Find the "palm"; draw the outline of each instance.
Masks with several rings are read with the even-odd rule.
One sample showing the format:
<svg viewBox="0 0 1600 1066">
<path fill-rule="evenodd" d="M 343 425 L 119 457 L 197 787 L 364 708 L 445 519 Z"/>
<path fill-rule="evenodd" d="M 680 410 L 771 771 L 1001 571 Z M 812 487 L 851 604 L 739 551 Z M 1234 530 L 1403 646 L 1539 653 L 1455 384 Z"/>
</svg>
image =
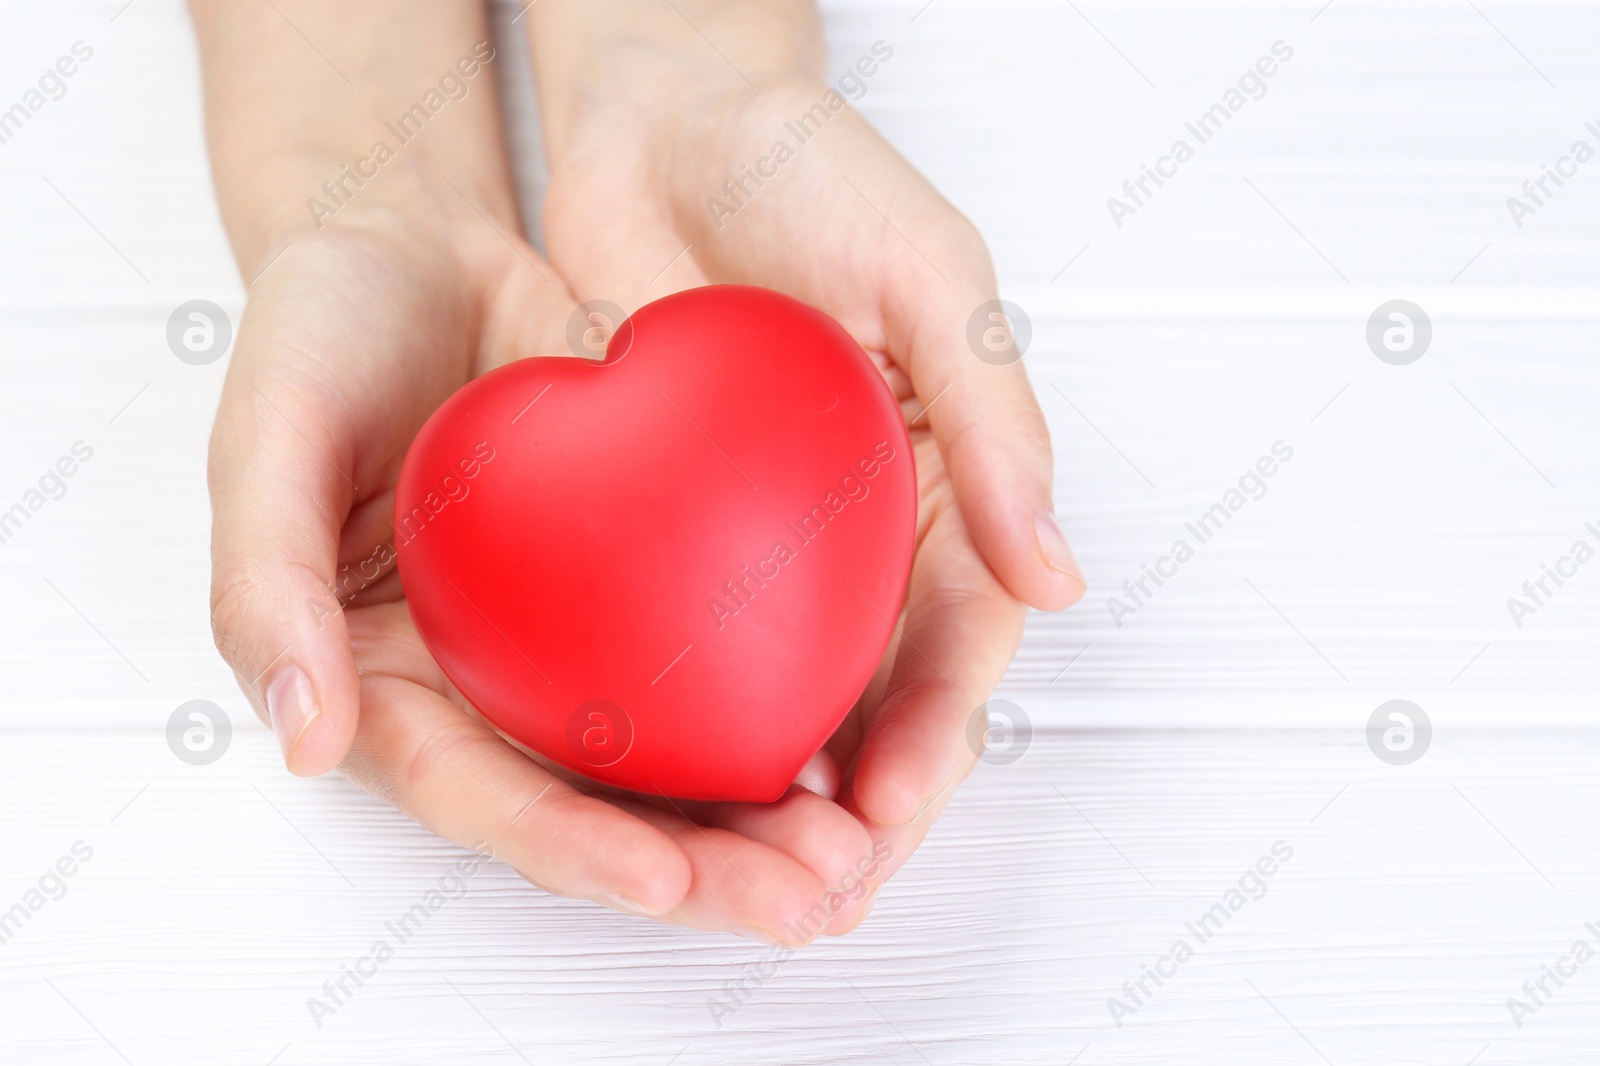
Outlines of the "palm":
<svg viewBox="0 0 1600 1066">
<path fill-rule="evenodd" d="M 582 298 L 606 298 L 630 308 L 673 290 L 710 282 L 740 282 L 776 288 L 822 308 L 846 325 L 869 350 L 904 354 L 885 326 L 886 301 L 908 283 L 935 289 L 950 284 L 943 275 L 963 257 L 987 259 L 980 239 L 909 164 L 853 111 L 844 110 L 759 187 L 746 178 L 750 196 L 725 192 L 725 182 L 741 179 L 750 164 L 769 154 L 786 120 L 817 101 L 816 94 L 803 90 L 746 94 L 688 114 L 665 132 L 630 110 L 593 123 L 568 160 L 552 173 L 546 212 L 552 261 Z M 712 200 L 735 209 L 731 215 L 710 206 Z M 659 157 L 670 143 L 670 167 Z"/>
<path fill-rule="evenodd" d="M 344 772 L 458 844 L 482 844 L 550 890 L 694 926 L 794 939 L 793 918 L 813 914 L 829 888 L 885 877 L 914 850 L 953 785 L 972 764 L 965 723 L 1004 670 L 1020 633 L 1023 600 L 1055 610 L 1081 594 L 1082 581 L 1050 516 L 1048 435 L 1020 368 L 981 365 L 963 349 L 967 317 L 995 296 L 988 256 L 974 229 L 853 112 L 839 113 L 751 198 L 717 218 L 705 202 L 766 152 L 785 123 L 821 99 L 821 85 L 724 94 L 727 74 L 643 33 L 592 56 L 577 123 L 547 122 L 553 167 L 548 224 L 555 272 L 520 239 L 503 155 L 490 142 L 498 115 L 488 92 L 456 106 L 430 152 L 406 157 L 314 234 L 234 211 L 229 221 L 253 288 L 212 434 L 213 630 L 251 703 L 271 721 L 293 773 Z M 817 763 L 823 775 L 773 804 L 685 804 L 606 791 L 529 757 L 471 712 L 417 636 L 391 558 L 393 495 L 405 449 L 436 406 L 473 377 L 511 359 L 562 353 L 575 299 L 605 299 L 631 310 L 670 292 L 711 281 L 740 281 L 782 290 L 832 314 L 874 355 L 911 425 L 920 487 L 917 544 L 906 611 L 882 668 Z M 240 172 L 222 182 L 249 204 L 252 181 L 283 160 L 259 148 L 283 129 L 244 122 L 245 137 L 216 156 Z M 727 25 L 766 33 L 785 21 L 776 5 L 725 5 Z M 785 57 L 819 52 L 814 26 L 801 25 L 770 67 L 784 77 Z M 697 53 L 705 41 L 671 4 L 661 15 Z M 866 911 L 861 898 L 830 913 L 829 932 L 849 929 Z M 584 5 L 539 5 L 529 23 L 577 13 Z M 266 243 L 286 232 L 294 243 L 262 272 Z M 555 72 L 573 53 L 570 33 L 540 69 Z M 320 160 L 324 146 L 314 131 L 304 152 Z"/>
<path fill-rule="evenodd" d="M 805 913 L 872 844 L 852 817 L 819 796 L 797 793 L 774 805 L 700 804 L 689 806 L 601 789 L 493 732 L 447 679 L 415 631 L 393 563 L 391 517 L 400 462 L 417 429 L 442 400 L 472 377 L 514 358 L 561 353 L 572 298 L 527 245 L 480 232 L 466 266 L 416 241 L 349 233 L 293 248 L 258 284 L 228 388 L 253 390 L 258 412 L 310 444 L 308 480 L 322 480 L 338 500 L 338 592 L 347 609 L 330 602 L 314 611 L 318 625 L 334 630 L 359 678 L 359 715 L 343 770 L 433 829 L 462 843 L 491 841 L 500 856 L 552 891 L 616 902 L 590 887 L 594 882 L 637 885 L 630 893 L 666 919 L 714 929 L 739 924 L 778 936 L 789 919 Z M 851 907 L 838 920 L 852 925 L 860 910 Z"/>
<path fill-rule="evenodd" d="M 768 151 L 784 120 L 816 102 L 815 93 L 749 93 L 714 108 L 677 108 L 688 117 L 664 130 L 624 109 L 589 124 L 589 136 L 552 175 L 546 216 L 553 262 L 582 299 L 608 299 L 631 309 L 674 290 L 706 283 L 748 283 L 779 289 L 830 312 L 873 355 L 910 423 L 920 482 L 917 545 L 907 612 L 874 680 L 826 748 L 848 782 L 838 802 L 865 823 L 876 839 L 888 839 L 897 851 L 891 869 L 904 861 L 972 760 L 965 745 L 965 718 L 977 705 L 964 693 L 993 682 L 972 682 L 970 669 L 951 667 L 949 649 L 967 623 L 949 609 L 999 592 L 956 507 L 945 460 L 922 413 L 940 398 L 913 364 L 917 319 L 904 293 L 949 290 L 949 303 L 962 300 L 936 264 L 988 260 L 976 233 L 858 115 L 842 111 L 733 214 L 715 218 L 705 199 L 713 194 L 730 204 L 721 184 Z M 1009 660 L 1024 608 L 1002 593 L 985 611 Z M 930 796 L 917 782 L 945 769 L 945 786 Z M 670 166 L 659 157 L 656 145 L 670 145 Z M 796 837 L 812 828 L 796 824 Z"/>
<path fill-rule="evenodd" d="M 336 498 L 342 499 L 338 594 L 367 603 L 398 596 L 398 589 L 371 577 L 372 554 L 393 536 L 390 519 L 401 460 L 421 424 L 445 398 L 475 376 L 513 358 L 532 354 L 560 329 L 538 321 L 539 304 L 562 306 L 566 292 L 527 247 L 494 249 L 495 233 L 479 233 L 472 239 L 489 253 L 469 269 L 413 233 L 392 234 L 379 229 L 355 228 L 305 239 L 290 247 L 257 283 L 239 341 L 246 372 L 229 375 L 228 390 L 249 390 L 256 416 L 278 433 L 299 435 L 320 457 L 316 477 L 335 482 Z M 500 308 L 515 299 L 533 303 L 522 323 L 509 327 Z M 525 292 L 535 287 L 550 289 L 529 299 Z"/>
</svg>

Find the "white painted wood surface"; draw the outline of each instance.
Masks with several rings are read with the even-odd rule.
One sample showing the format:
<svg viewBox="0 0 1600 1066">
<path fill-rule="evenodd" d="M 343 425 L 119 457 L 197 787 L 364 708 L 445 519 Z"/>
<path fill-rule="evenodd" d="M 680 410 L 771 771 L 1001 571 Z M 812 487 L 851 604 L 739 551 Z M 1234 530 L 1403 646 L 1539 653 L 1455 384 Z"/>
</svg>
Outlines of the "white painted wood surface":
<svg viewBox="0 0 1600 1066">
<path fill-rule="evenodd" d="M 1016 765 L 981 769 L 860 931 L 788 962 L 719 1030 L 706 1003 L 763 951 L 544 897 L 492 865 L 320 1031 L 304 1005 L 460 856 L 344 782 L 289 780 L 209 645 L 203 446 L 225 363 L 191 368 L 166 351 L 162 328 L 173 306 L 196 297 L 243 306 L 205 173 L 191 32 L 176 0 L 33 3 L 0 3 L 0 108 L 81 38 L 95 56 L 0 152 L 1 508 L 79 439 L 95 456 L 0 552 L 0 908 L 10 907 L 78 839 L 95 855 L 0 951 L 0 1062 L 61 1063 L 608 1062 L 992 1062 L 1539 1063 L 1594 1062 L 1600 1035 L 1600 963 L 1589 964 L 1518 1030 L 1504 1004 L 1597 921 L 1595 705 L 1600 568 L 1583 570 L 1519 629 L 1505 603 L 1599 519 L 1600 160 L 1586 166 L 1518 229 L 1504 202 L 1600 120 L 1600 17 L 1588 3 L 1048 3 L 1043 0 L 837 0 L 826 7 L 839 66 L 882 38 L 896 50 L 859 105 L 990 237 L 1005 291 L 1033 320 L 1029 364 L 1057 437 L 1059 507 L 1095 589 L 1076 611 L 1036 619 L 1003 691 L 1047 730 Z M 1121 629 L 1104 602 L 1280 439 L 1296 451 L 1271 484 Z M 1295 56 L 1139 213 L 1114 227 L 1104 203 L 1280 39 Z M 1154 999 L 1117 1029 L 1105 1003 L 1280 839 L 1296 855 Z M 201 770 L 174 761 L 159 730 L 176 704 L 196 697 L 222 703 L 239 729 L 227 758 Z M 1368 753 L 1360 730 L 1376 704 L 1398 696 L 1424 704 L 1438 733 L 1420 763 L 1389 768 Z M 1383 365 L 1365 347 L 1367 315 L 1394 297 L 1423 305 L 1436 331 L 1429 354 L 1406 368 Z M 525 197 L 536 218 L 540 171 L 525 61 L 501 49 Z"/>
</svg>

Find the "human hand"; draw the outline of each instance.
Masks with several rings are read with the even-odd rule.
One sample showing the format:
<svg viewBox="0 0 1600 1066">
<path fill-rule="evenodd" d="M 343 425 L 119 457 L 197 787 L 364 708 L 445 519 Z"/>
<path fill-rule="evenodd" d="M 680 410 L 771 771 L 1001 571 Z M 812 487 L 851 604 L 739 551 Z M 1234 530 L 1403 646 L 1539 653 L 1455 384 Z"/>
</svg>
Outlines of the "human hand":
<svg viewBox="0 0 1600 1066">
<path fill-rule="evenodd" d="M 271 723 L 296 774 L 341 770 L 439 834 L 466 845 L 484 844 L 542 888 L 677 923 L 795 942 L 795 922 L 812 913 L 874 847 L 859 823 L 827 800 L 798 787 L 776 804 L 695 804 L 692 812 L 669 800 L 606 791 L 519 749 L 477 716 L 443 675 L 415 632 L 392 561 L 390 514 L 401 460 L 418 427 L 444 398 L 474 376 L 517 357 L 563 354 L 573 297 L 522 238 L 498 138 L 443 140 L 474 125 L 471 112 L 430 133 L 439 154 L 391 163 L 378 181 L 320 226 L 277 221 L 297 214 L 277 190 L 315 188 L 314 176 L 333 169 L 324 155 L 325 130 L 314 130 L 310 149 L 285 142 L 291 122 L 269 139 L 250 123 L 274 119 L 229 106 L 253 101 L 231 78 L 281 73 L 282 53 L 258 47 L 276 23 L 241 26 L 248 9 L 196 6 L 208 67 L 214 162 L 224 213 L 246 277 L 256 277 L 228 371 L 212 441 L 213 621 L 218 645 L 258 713 Z M 864 901 L 859 894 L 829 917 L 837 926 L 856 922 Z M 422 40 L 451 32 L 409 23 Z"/>
<path fill-rule="evenodd" d="M 826 749 L 835 765 L 813 771 L 825 795 L 843 772 L 839 804 L 895 850 L 889 873 L 907 859 L 977 756 L 968 746 L 968 722 L 1002 675 L 1019 642 L 1026 605 L 1061 610 L 1082 596 L 1085 582 L 1052 516 L 1048 429 L 1020 364 L 996 365 L 978 358 L 967 340 L 969 319 L 998 293 L 988 252 L 975 229 L 851 108 L 832 107 L 822 75 L 823 46 L 813 7 L 796 0 L 706 0 L 665 5 L 627 0 L 550 0 L 534 9 L 531 28 L 551 172 L 546 218 L 551 260 L 581 300 L 606 299 L 628 310 L 678 289 L 718 282 L 757 284 L 787 292 L 832 314 L 876 357 L 908 420 L 916 455 L 920 496 L 917 548 L 904 621 L 872 686 Z"/>
</svg>

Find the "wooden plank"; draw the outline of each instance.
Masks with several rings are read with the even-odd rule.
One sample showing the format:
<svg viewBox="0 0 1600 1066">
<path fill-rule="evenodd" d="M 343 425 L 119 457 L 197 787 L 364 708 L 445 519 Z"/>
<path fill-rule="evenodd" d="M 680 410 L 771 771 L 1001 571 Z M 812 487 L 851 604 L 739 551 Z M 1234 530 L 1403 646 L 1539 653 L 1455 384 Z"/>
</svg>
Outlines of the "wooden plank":
<svg viewBox="0 0 1600 1066">
<path fill-rule="evenodd" d="M 1066 1062 L 1087 1046 L 1079 1063 L 1319 1061 L 1284 1017 L 1334 1063 L 1464 1062 L 1490 1045 L 1480 1062 L 1590 1062 L 1600 987 L 1586 965 L 1517 1029 L 1505 1002 L 1589 933 L 1600 872 L 1588 843 L 1600 831 L 1599 738 L 1592 733 L 1449 731 L 1413 766 L 1383 765 L 1356 736 L 1316 731 L 1082 731 L 1041 733 L 1018 763 L 981 767 L 860 930 L 776 964 L 761 946 L 652 924 L 540 894 L 499 863 L 484 868 L 318 1029 L 306 1001 L 360 958 L 463 855 L 340 780 L 299 781 L 282 773 L 266 732 L 250 728 L 208 769 L 179 764 L 155 734 L 12 733 L 0 753 L 0 805 L 12 812 L 0 861 L 0 904 L 8 907 L 79 839 L 94 855 L 0 950 L 0 1045 L 17 1061 L 105 1063 L 116 1059 L 46 978 L 131 1061 L 233 1063 L 278 1064 L 516 1061 L 506 1040 L 535 1062 L 703 1062 Z M 1106 1003 L 1184 938 L 1196 954 L 1117 1027 Z M 1293 853 L 1201 941 L 1189 929 L 1279 843 Z M 753 967 L 772 971 L 717 1024 L 708 1001 L 730 1006 L 725 988 Z"/>
<path fill-rule="evenodd" d="M 243 307 L 206 172 L 191 34 L 178 0 L 75 0 L 6 10 L 0 104 L 80 38 L 96 56 L 0 153 L 0 315 L 13 377 L 0 392 L 0 510 L 80 438 L 95 458 L 1 548 L 0 920 L 78 840 L 94 854 L 0 946 L 0 1059 L 56 1063 L 612 1062 L 1201 1063 L 1591 1063 L 1600 985 L 1585 964 L 1517 1027 L 1506 1004 L 1594 931 L 1597 734 L 1545 726 L 1592 724 L 1600 621 L 1593 576 L 1583 570 L 1517 628 L 1505 603 L 1599 520 L 1595 274 L 1600 258 L 1600 170 L 1585 169 L 1518 228 L 1504 202 L 1600 119 L 1593 5 L 1408 3 L 1047 3 L 1038 0 L 836 0 L 825 5 L 835 75 L 880 39 L 896 50 L 857 104 L 988 236 L 1006 296 L 1026 308 L 1035 334 L 1027 363 L 1056 436 L 1058 504 L 1095 591 L 1076 611 L 1035 619 L 1003 690 L 1042 728 L 1020 763 L 980 769 L 861 930 L 785 961 L 730 1015 L 713 1007 L 767 952 L 546 897 L 492 864 L 318 1029 L 305 1002 L 362 955 L 461 855 L 342 781 L 289 779 L 209 645 L 203 450 L 225 363 L 191 368 L 167 353 L 161 334 L 172 307 L 195 296 Z M 1105 206 L 1279 39 L 1296 49 L 1268 87 L 1118 228 Z M 1105 600 L 1144 572 L 1279 439 L 1295 456 L 1120 627 Z M 1294 855 L 1118 1027 L 1106 1002 L 1163 957 L 1280 840 Z M 173 707 L 193 697 L 221 702 L 236 722 L 234 748 L 209 769 L 179 764 L 160 731 Z M 538 219 L 543 173 L 526 60 L 511 46 L 498 63 L 527 217 Z M 1437 730 L 1431 751 L 1407 768 L 1376 760 L 1361 732 L 1374 706 L 1396 696 L 1421 702 Z M 1367 316 L 1394 297 L 1420 303 L 1436 329 L 1429 354 L 1409 367 L 1384 365 L 1365 346 Z M 503 41 L 520 1 L 495 3 Z"/>
</svg>

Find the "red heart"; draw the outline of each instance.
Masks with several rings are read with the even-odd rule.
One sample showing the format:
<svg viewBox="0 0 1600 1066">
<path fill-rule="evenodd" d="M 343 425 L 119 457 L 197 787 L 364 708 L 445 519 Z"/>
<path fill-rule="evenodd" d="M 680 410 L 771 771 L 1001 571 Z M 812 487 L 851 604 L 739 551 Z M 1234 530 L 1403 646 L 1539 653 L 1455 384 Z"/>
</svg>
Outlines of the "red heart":
<svg viewBox="0 0 1600 1066">
<path fill-rule="evenodd" d="M 836 728 L 866 685 L 884 652 L 904 599 L 914 542 L 917 485 L 905 422 L 880 373 L 844 329 L 823 313 L 773 291 L 716 285 L 675 294 L 641 308 L 615 332 L 603 362 L 563 358 L 529 358 L 487 373 L 451 396 L 423 426 L 406 457 L 396 493 L 396 547 L 409 606 L 421 635 L 451 681 L 496 727 L 543 755 L 601 781 L 644 792 L 707 800 L 775 801 Z"/>
</svg>

